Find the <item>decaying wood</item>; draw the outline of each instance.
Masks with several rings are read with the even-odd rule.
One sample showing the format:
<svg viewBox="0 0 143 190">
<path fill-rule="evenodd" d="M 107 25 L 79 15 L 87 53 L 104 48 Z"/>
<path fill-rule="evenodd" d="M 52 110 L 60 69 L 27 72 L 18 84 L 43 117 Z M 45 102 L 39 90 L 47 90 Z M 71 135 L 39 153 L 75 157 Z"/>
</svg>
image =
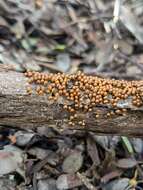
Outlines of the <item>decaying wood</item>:
<svg viewBox="0 0 143 190">
<path fill-rule="evenodd" d="M 79 113 L 77 119 L 85 119 L 86 126 L 84 127 L 79 125 L 71 126 L 68 125 L 68 114 L 63 108 L 62 103 L 56 103 L 49 101 L 46 95 L 40 96 L 35 94 L 31 95 L 28 95 L 26 89 L 28 85 L 27 80 L 23 74 L 10 71 L 4 72 L 3 70 L 0 74 L 0 126 L 9 126 L 18 127 L 26 129 L 35 129 L 40 126 L 54 127 L 60 129 L 68 127 L 68 128 L 73 129 L 92 131 L 98 134 L 105 134 L 103 135 L 112 134 L 132 136 L 143 136 L 143 109 L 142 107 L 138 109 L 133 109 L 129 103 L 125 106 L 129 108 L 125 116 L 115 116 L 108 118 L 104 117 L 108 111 L 113 108 L 102 107 L 94 108 L 92 112 L 85 114 Z M 103 117 L 102 116 L 98 118 L 95 117 L 97 109 Z"/>
</svg>

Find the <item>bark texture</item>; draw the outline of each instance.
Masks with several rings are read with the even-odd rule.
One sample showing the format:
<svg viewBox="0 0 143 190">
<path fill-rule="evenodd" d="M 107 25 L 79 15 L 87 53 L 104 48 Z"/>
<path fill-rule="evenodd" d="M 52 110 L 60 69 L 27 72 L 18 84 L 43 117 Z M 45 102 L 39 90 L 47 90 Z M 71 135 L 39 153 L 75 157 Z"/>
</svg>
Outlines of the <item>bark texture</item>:
<svg viewBox="0 0 143 190">
<path fill-rule="evenodd" d="M 68 123 L 68 118 L 69 114 L 63 109 L 62 102 L 56 102 L 49 101 L 47 95 L 39 96 L 35 94 L 29 95 L 26 90 L 27 86 L 28 86 L 27 79 L 22 73 L 18 73 L 11 71 L 2 71 L 0 74 L 0 126 L 9 126 L 18 127 L 26 129 L 35 129 L 40 126 L 55 127 L 60 129 L 65 128 L 69 128 L 73 130 L 75 129 L 80 130 L 85 130 L 94 132 L 97 134 L 105 134 L 103 135 L 111 134 L 131 136 L 143 136 L 143 107 L 135 108 L 131 106 L 130 102 L 126 101 L 126 106 L 128 109 L 127 114 L 124 116 L 117 115 L 109 118 L 105 117 L 106 113 L 113 108 L 103 107 L 95 107 L 92 112 L 84 114 L 85 113 L 78 113 L 77 121 L 83 119 L 85 120 L 85 127 L 80 125 L 70 126 Z M 96 111 L 100 112 L 100 117 L 96 119 Z"/>
</svg>

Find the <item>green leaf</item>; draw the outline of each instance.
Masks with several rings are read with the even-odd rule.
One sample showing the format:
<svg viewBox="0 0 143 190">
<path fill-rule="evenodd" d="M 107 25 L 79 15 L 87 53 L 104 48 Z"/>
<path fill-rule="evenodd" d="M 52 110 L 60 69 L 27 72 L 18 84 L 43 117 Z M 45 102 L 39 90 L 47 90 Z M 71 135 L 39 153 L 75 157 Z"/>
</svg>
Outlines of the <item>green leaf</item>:
<svg viewBox="0 0 143 190">
<path fill-rule="evenodd" d="M 62 44 L 58 44 L 55 48 L 55 50 L 57 50 L 61 51 L 65 50 L 66 46 L 67 45 Z"/>
<path fill-rule="evenodd" d="M 39 40 L 38 38 L 29 38 L 29 42 L 31 46 L 36 46 Z"/>
<path fill-rule="evenodd" d="M 21 40 L 22 47 L 28 51 L 30 51 L 33 46 L 36 46 L 37 42 L 38 44 L 38 39 L 36 38 L 28 38 L 28 42 L 27 39 L 25 39 Z"/>
<path fill-rule="evenodd" d="M 125 146 L 130 154 L 134 154 L 134 151 L 130 142 L 128 138 L 124 136 L 121 137 L 121 138 Z"/>
<path fill-rule="evenodd" d="M 31 49 L 30 46 L 30 44 L 26 41 L 28 40 L 23 39 L 21 42 L 23 48 L 28 51 Z"/>
</svg>

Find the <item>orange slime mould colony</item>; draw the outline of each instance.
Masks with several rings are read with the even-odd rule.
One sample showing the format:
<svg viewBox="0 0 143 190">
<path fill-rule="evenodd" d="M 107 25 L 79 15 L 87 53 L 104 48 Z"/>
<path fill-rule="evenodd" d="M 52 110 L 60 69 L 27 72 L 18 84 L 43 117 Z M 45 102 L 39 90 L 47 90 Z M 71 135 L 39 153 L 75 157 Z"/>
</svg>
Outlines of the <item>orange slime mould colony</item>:
<svg viewBox="0 0 143 190">
<path fill-rule="evenodd" d="M 87 112 L 91 112 L 94 107 L 99 106 L 104 106 L 113 107 L 112 111 L 108 112 L 106 116 L 116 115 L 114 114 L 122 115 L 126 114 L 127 109 L 117 106 L 120 102 L 125 100 L 130 99 L 132 105 L 138 107 L 142 106 L 143 102 L 142 98 L 143 94 L 142 85 L 143 87 L 143 81 L 127 81 L 123 80 L 105 79 L 99 77 L 93 76 L 88 76 L 81 72 L 80 71 L 75 74 L 70 74 L 72 75 L 57 73 L 59 74 L 53 74 L 41 73 L 33 71 L 27 71 L 25 74 L 26 77 L 28 77 L 29 86 L 27 88 L 27 93 L 32 94 L 35 90 L 38 95 L 42 95 L 47 94 L 49 100 L 58 101 L 62 99 L 64 103 L 63 108 L 68 111 L 71 115 L 69 124 L 73 124 L 72 122 L 77 116 L 77 111 Z M 96 118 L 100 117 L 96 113 Z M 81 123 L 84 125 L 84 122 Z"/>
</svg>

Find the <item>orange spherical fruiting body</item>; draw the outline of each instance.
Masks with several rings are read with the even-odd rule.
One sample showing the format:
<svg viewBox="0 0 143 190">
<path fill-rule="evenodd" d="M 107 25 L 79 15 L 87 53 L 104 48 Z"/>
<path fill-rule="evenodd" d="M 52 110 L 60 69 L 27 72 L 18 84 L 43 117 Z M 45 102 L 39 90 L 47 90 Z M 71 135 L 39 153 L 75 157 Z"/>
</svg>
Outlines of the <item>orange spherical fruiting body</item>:
<svg viewBox="0 0 143 190">
<path fill-rule="evenodd" d="M 32 89 L 29 85 L 26 89 L 26 90 L 29 95 L 32 94 Z"/>
</svg>

